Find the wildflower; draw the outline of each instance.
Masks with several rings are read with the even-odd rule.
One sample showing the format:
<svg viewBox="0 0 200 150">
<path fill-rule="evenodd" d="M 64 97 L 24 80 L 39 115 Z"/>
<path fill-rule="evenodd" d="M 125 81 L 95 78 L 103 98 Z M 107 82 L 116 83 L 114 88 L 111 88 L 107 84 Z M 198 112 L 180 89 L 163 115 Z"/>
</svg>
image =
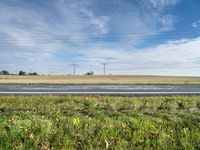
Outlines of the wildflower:
<svg viewBox="0 0 200 150">
<path fill-rule="evenodd" d="M 80 124 L 80 119 L 79 118 L 75 118 L 73 119 L 73 123 L 75 126 L 79 126 Z"/>
</svg>

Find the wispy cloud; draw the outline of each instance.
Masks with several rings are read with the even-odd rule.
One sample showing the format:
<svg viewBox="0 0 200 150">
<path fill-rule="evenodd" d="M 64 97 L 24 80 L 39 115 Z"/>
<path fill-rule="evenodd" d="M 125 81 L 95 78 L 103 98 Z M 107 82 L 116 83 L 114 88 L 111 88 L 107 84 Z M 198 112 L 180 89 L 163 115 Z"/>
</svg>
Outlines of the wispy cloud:
<svg viewBox="0 0 200 150">
<path fill-rule="evenodd" d="M 194 67 L 195 63 L 191 60 L 199 55 L 198 48 L 200 39 L 182 39 L 175 41 L 167 41 L 163 44 L 158 44 L 150 48 L 141 49 L 136 47 L 150 36 L 156 36 L 163 32 L 172 31 L 176 22 L 176 16 L 165 10 L 170 7 L 174 7 L 180 0 L 156 0 L 128 1 L 118 0 L 120 1 L 95 1 L 87 0 L 83 1 L 77 0 L 63 0 L 43 2 L 28 2 L 24 0 L 17 0 L 13 1 L 1 1 L 0 4 L 0 43 L 1 48 L 0 52 L 1 58 L 0 63 L 7 64 L 11 62 L 17 66 L 28 68 L 30 66 L 42 72 L 52 71 L 53 67 L 58 73 L 65 73 L 70 71 L 70 68 L 64 65 L 74 62 L 81 64 L 83 69 L 82 74 L 88 69 L 96 70 L 97 73 L 101 73 L 99 64 L 103 62 L 108 62 L 112 68 L 111 73 L 126 73 L 134 74 L 153 73 L 157 74 L 160 69 L 184 69 L 184 66 Z M 198 26 L 198 22 L 194 22 L 192 26 L 194 27 Z M 148 68 L 154 68 L 153 72 Z M 84 67 L 89 65 L 90 68 Z"/>
<path fill-rule="evenodd" d="M 155 8 L 161 9 L 160 10 L 164 7 L 173 5 L 177 4 L 180 0 L 149 0 L 150 4 L 151 2 L 153 6 Z"/>
<path fill-rule="evenodd" d="M 196 28 L 200 28 L 200 20 L 196 21 L 191 24 L 192 26 L 192 27 Z"/>
</svg>

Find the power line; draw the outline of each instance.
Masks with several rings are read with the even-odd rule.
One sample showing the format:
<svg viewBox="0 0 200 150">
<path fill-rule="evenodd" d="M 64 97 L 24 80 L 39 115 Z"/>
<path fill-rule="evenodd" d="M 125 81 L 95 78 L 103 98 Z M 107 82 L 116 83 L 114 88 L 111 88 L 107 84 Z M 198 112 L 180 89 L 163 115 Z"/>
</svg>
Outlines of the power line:
<svg viewBox="0 0 200 150">
<path fill-rule="evenodd" d="M 98 41 L 102 41 L 107 40 L 105 41 L 122 40 L 128 40 L 134 38 L 146 38 L 159 39 L 163 39 L 169 37 L 176 37 L 183 36 L 192 37 L 198 35 L 199 35 L 199 33 L 195 33 L 189 32 L 191 33 L 186 33 L 162 34 L 157 35 L 149 34 L 119 34 L 111 35 L 113 34 L 99 36 L 87 35 L 90 36 L 94 36 L 92 37 L 86 37 L 88 38 L 82 37 L 81 39 L 81 36 L 77 38 L 71 38 L 71 39 L 63 37 L 53 38 L 40 38 L 36 37 L 30 38 L 23 37 L 19 39 L 8 39 L 10 38 L 4 39 L 6 38 L 2 39 L 0 37 L 0 42 L 30 42 L 33 40 L 37 40 L 34 42 L 40 43 L 44 43 L 60 41 L 67 42 L 84 42 L 97 40 Z M 160 37 L 161 36 L 163 37 Z"/>
<path fill-rule="evenodd" d="M 136 33 L 117 33 L 101 34 L 74 34 L 72 39 L 76 40 L 76 39 L 80 40 L 80 39 L 97 38 L 104 38 L 108 36 L 109 37 L 120 37 L 124 36 L 131 37 L 138 37 L 155 36 L 159 35 L 168 36 L 183 35 L 187 35 L 200 34 L 200 32 L 196 32 L 186 31 L 182 30 L 184 31 L 174 32 L 170 32 L 172 33 L 166 32 L 159 32 L 159 34 L 153 33 L 138 33 L 140 32 Z M 68 35 L 52 35 L 51 34 L 52 38 L 49 38 L 49 35 L 41 34 L 36 35 L 38 36 L 33 36 L 29 38 L 24 36 L 25 37 L 20 37 L 20 39 L 25 40 L 40 39 L 38 40 L 44 39 L 51 40 L 58 39 L 65 40 Z M 5 37 L 0 40 L 11 40 L 8 38 L 6 39 Z M 47 36 L 45 38 L 41 38 L 42 35 L 43 37 L 43 35 Z M 85 37 L 86 35 L 90 37 Z"/>
</svg>

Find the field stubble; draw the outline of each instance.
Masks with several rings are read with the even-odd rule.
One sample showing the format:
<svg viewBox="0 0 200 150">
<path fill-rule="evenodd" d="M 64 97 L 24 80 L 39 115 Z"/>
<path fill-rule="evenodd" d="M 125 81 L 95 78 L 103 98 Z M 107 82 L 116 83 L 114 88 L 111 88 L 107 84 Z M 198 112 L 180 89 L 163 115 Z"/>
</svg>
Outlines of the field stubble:
<svg viewBox="0 0 200 150">
<path fill-rule="evenodd" d="M 90 76 L 83 76 L 85 75 L 79 76 L 73 76 L 69 75 L 63 76 L 13 76 L 15 75 L 3 76 L 1 74 L 0 79 L 0 84 L 200 84 L 200 77 L 184 77 L 156 76 L 150 76 L 130 75 L 114 75 L 102 76 L 98 75 Z"/>
</svg>

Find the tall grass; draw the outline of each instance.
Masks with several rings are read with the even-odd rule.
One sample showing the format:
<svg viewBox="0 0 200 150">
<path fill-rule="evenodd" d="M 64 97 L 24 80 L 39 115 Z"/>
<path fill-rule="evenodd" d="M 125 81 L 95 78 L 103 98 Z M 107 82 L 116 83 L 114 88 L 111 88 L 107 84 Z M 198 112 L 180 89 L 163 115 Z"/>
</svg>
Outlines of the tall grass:
<svg viewBox="0 0 200 150">
<path fill-rule="evenodd" d="M 99 97 L 63 96 L 0 96 L 0 149 L 39 149 L 43 150 L 48 149 L 119 149 L 200 149 L 200 97 L 186 97 L 182 96 L 172 97 Z"/>
</svg>

